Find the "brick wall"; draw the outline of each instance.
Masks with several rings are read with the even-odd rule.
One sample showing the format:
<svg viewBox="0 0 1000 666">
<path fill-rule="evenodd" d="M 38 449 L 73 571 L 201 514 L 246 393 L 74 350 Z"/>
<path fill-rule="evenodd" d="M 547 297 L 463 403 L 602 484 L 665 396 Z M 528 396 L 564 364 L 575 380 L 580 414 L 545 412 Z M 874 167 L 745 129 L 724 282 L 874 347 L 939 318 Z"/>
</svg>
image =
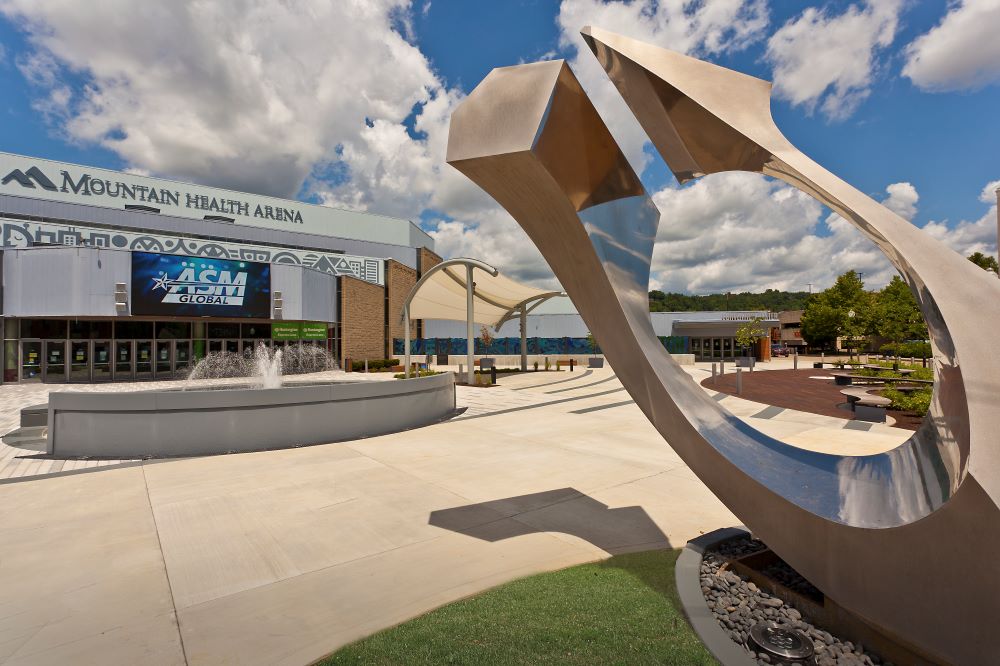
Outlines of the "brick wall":
<svg viewBox="0 0 1000 666">
<path fill-rule="evenodd" d="M 430 250 L 424 247 L 418 248 L 418 259 L 417 263 L 418 267 L 418 277 L 422 276 L 428 269 L 442 261 L 442 258 Z"/>
<path fill-rule="evenodd" d="M 441 262 L 442 258 L 438 255 L 425 247 L 420 247 L 417 254 L 418 278 L 422 277 L 425 272 L 433 266 Z M 416 320 L 416 337 L 420 338 L 424 337 L 422 320 Z"/>
<path fill-rule="evenodd" d="M 342 356 L 353 360 L 378 359 L 386 358 L 385 323 L 385 291 L 381 286 L 347 276 L 341 276 L 340 316 L 342 341 Z"/>
<path fill-rule="evenodd" d="M 402 321 L 402 310 L 404 302 L 417 280 L 417 271 L 392 259 L 386 261 L 385 274 L 386 288 L 386 303 L 388 319 L 388 332 L 385 353 L 387 358 L 392 355 L 392 345 L 394 339 L 404 339 L 405 331 Z M 411 339 L 415 339 L 418 333 L 416 324 L 412 323 L 410 329 Z"/>
</svg>

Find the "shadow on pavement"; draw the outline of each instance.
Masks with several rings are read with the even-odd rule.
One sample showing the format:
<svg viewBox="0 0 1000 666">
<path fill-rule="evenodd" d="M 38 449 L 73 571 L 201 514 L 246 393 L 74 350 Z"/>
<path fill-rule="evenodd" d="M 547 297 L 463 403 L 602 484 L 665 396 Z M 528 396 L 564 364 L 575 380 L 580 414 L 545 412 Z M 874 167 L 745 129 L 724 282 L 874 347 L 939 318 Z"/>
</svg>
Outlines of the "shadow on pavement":
<svg viewBox="0 0 1000 666">
<path fill-rule="evenodd" d="M 636 506 L 611 508 L 571 487 L 552 490 L 435 511 L 430 514 L 429 524 L 490 542 L 536 533 L 556 532 L 578 537 L 611 554 L 672 547 L 668 539 L 642 507 Z"/>
</svg>

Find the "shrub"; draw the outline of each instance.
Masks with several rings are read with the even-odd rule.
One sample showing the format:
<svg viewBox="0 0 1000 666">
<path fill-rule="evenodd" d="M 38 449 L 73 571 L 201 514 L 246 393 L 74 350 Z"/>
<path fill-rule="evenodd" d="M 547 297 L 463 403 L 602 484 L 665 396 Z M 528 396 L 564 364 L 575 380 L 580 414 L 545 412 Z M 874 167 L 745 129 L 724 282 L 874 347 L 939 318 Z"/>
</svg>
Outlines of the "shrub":
<svg viewBox="0 0 1000 666">
<path fill-rule="evenodd" d="M 411 378 L 418 376 L 421 377 L 443 374 L 443 371 L 429 370 L 420 370 L 415 373 L 411 373 Z M 399 379 L 405 379 L 405 373 L 398 373 L 394 375 L 394 378 Z"/>
<path fill-rule="evenodd" d="M 918 342 L 887 343 L 879 349 L 879 353 L 888 356 L 894 356 L 918 358 L 929 358 L 932 356 L 930 344 L 926 342 Z"/>
<path fill-rule="evenodd" d="M 891 406 L 896 409 L 912 412 L 922 416 L 928 412 L 931 400 L 932 392 L 931 388 L 927 388 L 909 392 L 905 392 L 894 389 L 885 389 L 881 394 L 892 401 Z"/>
<path fill-rule="evenodd" d="M 393 358 L 388 359 L 377 359 L 369 360 L 367 363 L 369 371 L 377 371 L 401 365 L 399 359 Z M 352 371 L 359 372 L 364 371 L 365 367 L 365 361 L 352 361 Z"/>
</svg>

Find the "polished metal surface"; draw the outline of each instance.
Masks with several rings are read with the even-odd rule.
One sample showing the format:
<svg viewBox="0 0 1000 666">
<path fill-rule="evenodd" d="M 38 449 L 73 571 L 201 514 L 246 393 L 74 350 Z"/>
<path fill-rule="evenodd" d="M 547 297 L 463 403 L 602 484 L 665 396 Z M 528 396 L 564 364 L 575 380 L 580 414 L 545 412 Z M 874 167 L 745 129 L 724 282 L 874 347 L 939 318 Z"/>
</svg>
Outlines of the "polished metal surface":
<svg viewBox="0 0 1000 666">
<path fill-rule="evenodd" d="M 770 118 L 769 83 L 604 31 L 584 29 L 586 39 L 663 157 L 682 181 L 726 170 L 747 170 L 778 177 L 819 199 L 857 226 L 886 253 L 916 294 L 931 331 L 937 380 L 931 411 L 922 428 L 906 443 L 885 454 L 856 457 L 823 454 L 792 447 L 755 430 L 713 401 L 665 351 L 652 330 L 647 299 L 649 269 L 659 214 L 566 63 L 555 61 L 495 69 L 455 111 L 449 137 L 448 162 L 479 184 L 513 215 L 542 253 L 596 338 L 626 389 L 664 438 L 722 501 L 783 558 L 832 598 L 934 660 L 971 664 L 993 647 L 992 626 L 983 619 L 1000 612 L 1000 566 L 978 566 L 983 553 L 1000 552 L 1000 449 L 996 442 L 1000 427 L 1000 363 L 992 339 L 1000 328 L 1000 284 L 980 269 L 808 159 L 783 137 Z"/>
</svg>

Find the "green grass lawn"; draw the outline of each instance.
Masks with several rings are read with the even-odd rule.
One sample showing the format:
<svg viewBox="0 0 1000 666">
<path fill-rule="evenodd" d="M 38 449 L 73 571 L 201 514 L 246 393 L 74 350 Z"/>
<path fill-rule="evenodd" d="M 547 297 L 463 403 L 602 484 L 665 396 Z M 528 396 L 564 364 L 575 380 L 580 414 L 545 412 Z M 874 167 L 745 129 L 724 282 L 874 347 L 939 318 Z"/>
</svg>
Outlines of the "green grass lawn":
<svg viewBox="0 0 1000 666">
<path fill-rule="evenodd" d="M 679 551 L 651 551 L 614 557 L 608 560 L 517 580 L 471 598 L 451 604 L 347 646 L 320 663 L 324 665 L 359 664 L 677 664 L 716 664 L 694 633 L 681 612 L 674 585 L 674 564 Z"/>
</svg>

